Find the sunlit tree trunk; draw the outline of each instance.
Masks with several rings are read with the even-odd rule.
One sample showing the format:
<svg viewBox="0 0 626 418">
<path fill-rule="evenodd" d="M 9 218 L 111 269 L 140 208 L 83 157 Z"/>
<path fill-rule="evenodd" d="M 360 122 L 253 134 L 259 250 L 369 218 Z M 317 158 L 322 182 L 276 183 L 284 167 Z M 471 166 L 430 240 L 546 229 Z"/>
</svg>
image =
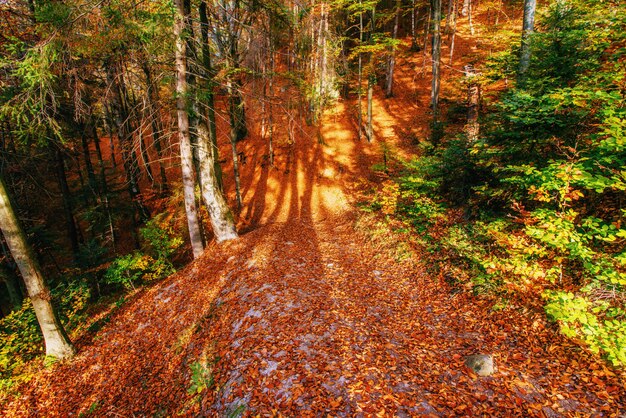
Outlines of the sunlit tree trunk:
<svg viewBox="0 0 626 418">
<path fill-rule="evenodd" d="M 395 65 L 395 47 L 392 47 L 390 53 L 386 83 L 386 97 L 393 97 L 393 80 Z M 397 39 L 398 30 L 399 24 L 399 20 L 401 12 L 401 1 L 397 0 L 395 14 L 393 31 L 392 36 L 393 40 Z"/>
<path fill-rule="evenodd" d="M 24 233 L 13 210 L 2 178 L 0 178 L 0 228 L 12 255 L 22 275 L 25 284 L 44 338 L 46 349 L 46 354 L 59 359 L 68 358 L 75 354 L 75 350 L 63 328 L 51 301 L 51 295 L 44 281 L 38 262 L 26 240 Z"/>
<path fill-rule="evenodd" d="M 206 1 L 202 1 L 199 7 L 199 11 L 201 26 L 202 56 L 203 60 L 204 74 L 206 81 L 205 90 L 206 88 L 206 111 L 207 125 L 211 148 L 215 174 L 218 184 L 220 190 L 223 190 L 222 169 L 219 160 L 219 150 L 217 141 L 217 137 L 215 113 L 214 88 L 214 83 L 215 71 L 212 66 L 211 57 L 211 53 L 209 45 L 209 26 Z"/>
<path fill-rule="evenodd" d="M 518 74 L 518 85 L 523 86 L 525 82 L 526 73 L 530 64 L 531 52 L 529 41 L 530 40 L 530 36 L 534 30 L 534 19 L 536 7 L 536 0 L 525 0 L 524 7 L 524 11 L 522 35 L 520 54 L 520 60 Z"/>
<path fill-rule="evenodd" d="M 201 190 L 203 201 L 207 209 L 215 237 L 217 242 L 234 239 L 238 237 L 236 230 L 233 216 L 221 191 L 218 184 L 214 169 L 213 153 L 210 148 L 209 130 L 204 120 L 200 120 L 198 124 L 198 155 L 200 164 Z"/>
<path fill-rule="evenodd" d="M 457 10 L 457 0 L 453 0 L 452 16 L 453 22 L 450 35 L 450 40 L 449 63 L 450 67 L 453 62 L 453 58 L 455 45 L 455 41 L 457 28 L 457 20 L 456 16 Z"/>
<path fill-rule="evenodd" d="M 463 5 L 461 10 L 461 14 L 463 17 L 467 17 L 469 12 L 471 0 L 463 0 Z"/>
<path fill-rule="evenodd" d="M 184 0 L 175 0 L 176 14 L 174 24 L 176 69 L 177 73 L 176 81 L 178 126 L 180 146 L 181 168 L 183 187 L 185 206 L 192 251 L 194 258 L 199 257 L 203 251 L 203 244 L 194 191 L 195 189 L 192 148 L 189 129 L 188 106 L 187 64 L 186 43 L 184 38 L 185 24 L 185 17 Z"/>
</svg>

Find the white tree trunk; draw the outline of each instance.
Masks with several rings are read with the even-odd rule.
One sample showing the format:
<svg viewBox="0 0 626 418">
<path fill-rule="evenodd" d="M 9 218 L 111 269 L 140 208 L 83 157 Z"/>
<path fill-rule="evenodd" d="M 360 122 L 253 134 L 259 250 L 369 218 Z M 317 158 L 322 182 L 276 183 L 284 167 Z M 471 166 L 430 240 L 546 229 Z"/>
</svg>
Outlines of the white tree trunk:
<svg viewBox="0 0 626 418">
<path fill-rule="evenodd" d="M 11 205 L 3 180 L 0 177 L 0 228 L 12 255 L 21 273 L 34 309 L 40 327 L 44 338 L 46 349 L 46 355 L 55 357 L 59 359 L 68 358 L 75 354 L 75 350 L 65 332 L 52 305 L 50 293 L 46 285 L 38 263 L 31 249 L 26 241 L 25 236 Z"/>
<path fill-rule="evenodd" d="M 187 112 L 187 104 L 188 88 L 186 78 L 187 71 L 186 54 L 186 43 L 183 37 L 185 26 L 184 0 L 174 0 L 177 11 L 174 24 L 174 31 L 176 47 L 175 57 L 177 74 L 176 90 L 177 94 L 177 111 L 180 148 L 182 180 L 186 213 L 191 244 L 194 258 L 199 257 L 203 251 L 203 245 L 195 198 L 195 185 L 193 171 L 193 158 L 189 128 L 189 118 Z"/>
<path fill-rule="evenodd" d="M 203 200 L 209 214 L 214 234 L 217 242 L 238 238 L 233 217 L 225 199 L 218 185 L 214 167 L 213 154 L 209 146 L 210 142 L 209 131 L 207 125 L 204 120 L 200 120 L 198 124 L 198 155 L 200 168 L 201 184 L 201 192 Z"/>
<path fill-rule="evenodd" d="M 536 0 L 525 0 L 524 7 L 524 12 L 522 36 L 522 40 L 520 54 L 520 61 L 518 73 L 518 83 L 523 84 L 526 72 L 527 72 L 530 62 L 531 54 L 529 42 L 530 36 L 534 30 L 534 19 L 536 7 Z"/>
</svg>

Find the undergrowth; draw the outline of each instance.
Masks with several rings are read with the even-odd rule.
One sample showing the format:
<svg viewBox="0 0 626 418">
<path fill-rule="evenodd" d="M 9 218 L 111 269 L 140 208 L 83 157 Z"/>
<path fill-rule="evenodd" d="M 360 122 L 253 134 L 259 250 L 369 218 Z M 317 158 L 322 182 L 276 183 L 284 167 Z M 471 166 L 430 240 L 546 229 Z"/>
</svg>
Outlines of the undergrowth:
<svg viewBox="0 0 626 418">
<path fill-rule="evenodd" d="M 622 203 L 626 197 L 626 108 L 624 48 L 618 48 L 626 39 L 624 8 L 611 14 L 604 13 L 602 2 L 554 2 L 540 18 L 539 29 L 532 39 L 534 55 L 526 83 L 506 91 L 481 120 L 481 136 L 472 143 L 462 136 L 445 138 L 435 149 L 401 165 L 374 193 L 366 205 L 369 211 L 379 211 L 381 218 L 399 220 L 412 229 L 422 247 L 432 254 L 440 276 L 455 287 L 469 289 L 477 295 L 494 298 L 494 306 L 501 307 L 510 301 L 544 306 L 547 317 L 559 324 L 561 332 L 616 367 L 626 366 L 626 231 Z M 517 51 L 513 50 L 495 57 L 484 83 L 515 77 Z"/>
<path fill-rule="evenodd" d="M 64 328 L 72 335 L 78 335 L 83 332 L 96 332 L 110 320 L 111 311 L 119 307 L 125 299 L 115 296 L 171 274 L 176 270 L 171 260 L 175 252 L 182 245 L 182 240 L 174 235 L 173 230 L 164 215 L 158 215 L 148 223 L 140 231 L 143 241 L 142 250 L 115 258 L 106 269 L 91 268 L 84 273 L 79 269 L 67 270 L 63 278 L 56 280 L 59 284 L 52 289 L 53 302 L 58 308 Z M 37 373 L 41 366 L 40 362 L 45 351 L 42 336 L 30 300 L 26 299 L 20 308 L 0 320 L 0 393 L 7 395 L 14 392 L 20 383 L 27 382 Z M 106 304 L 113 295 L 116 302 L 104 309 L 110 312 L 100 319 L 89 314 L 99 305 Z"/>
</svg>

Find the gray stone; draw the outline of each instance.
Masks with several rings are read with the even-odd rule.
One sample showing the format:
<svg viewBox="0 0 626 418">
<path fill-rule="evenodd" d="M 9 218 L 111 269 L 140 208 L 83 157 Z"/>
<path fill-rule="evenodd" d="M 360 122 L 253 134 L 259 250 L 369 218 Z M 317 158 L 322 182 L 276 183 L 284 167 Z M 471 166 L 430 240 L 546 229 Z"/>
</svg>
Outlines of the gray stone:
<svg viewBox="0 0 626 418">
<path fill-rule="evenodd" d="M 466 357 L 465 364 L 468 368 L 472 369 L 474 372 L 480 376 L 489 376 L 496 372 L 496 368 L 495 363 L 492 355 L 477 354 Z"/>
</svg>

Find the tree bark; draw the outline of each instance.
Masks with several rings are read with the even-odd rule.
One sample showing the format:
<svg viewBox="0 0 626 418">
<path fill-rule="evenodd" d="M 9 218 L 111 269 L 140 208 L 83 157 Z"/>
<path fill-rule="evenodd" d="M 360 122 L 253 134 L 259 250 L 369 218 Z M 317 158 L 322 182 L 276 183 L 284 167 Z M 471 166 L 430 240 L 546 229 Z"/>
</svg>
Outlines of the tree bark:
<svg viewBox="0 0 626 418">
<path fill-rule="evenodd" d="M 214 169 L 213 153 L 210 148 L 209 130 L 204 120 L 200 120 L 198 124 L 198 153 L 200 166 L 201 186 L 201 192 L 204 203 L 207 209 L 215 237 L 217 242 L 234 239 L 238 238 L 233 216 L 221 191 L 218 184 Z"/>
<path fill-rule="evenodd" d="M 19 310 L 21 308 L 23 300 L 23 296 L 20 288 L 18 278 L 13 271 L 9 268 L 3 263 L 0 263 L 0 281 L 4 282 L 7 289 L 8 294 L 9 302 L 11 306 L 11 311 Z"/>
<path fill-rule="evenodd" d="M 530 42 L 530 36 L 534 30 L 534 19 L 536 7 L 536 0 L 525 0 L 524 7 L 524 11 L 522 35 L 520 54 L 520 60 L 518 74 L 518 83 L 522 88 L 525 84 L 526 80 L 526 73 L 529 67 L 531 57 Z"/>
<path fill-rule="evenodd" d="M 433 113 L 434 120 L 437 121 L 438 117 L 438 110 L 440 86 L 440 72 L 441 50 L 441 0 L 431 0 L 433 11 L 433 31 L 432 54 L 432 76 L 431 99 L 431 106 Z"/>
<path fill-rule="evenodd" d="M 38 263 L 30 247 L 27 243 L 24 233 L 13 210 L 2 178 L 0 178 L 0 228 L 23 278 L 45 341 L 46 355 L 61 359 L 71 357 L 75 354 L 75 350 L 62 326 L 57 314 L 51 302 L 51 295 L 46 285 Z"/>
<path fill-rule="evenodd" d="M 185 15 L 184 0 L 175 0 L 176 14 L 174 24 L 174 31 L 176 47 L 175 55 L 177 75 L 176 89 L 177 93 L 177 108 L 178 126 L 180 145 L 181 167 L 184 197 L 189 232 L 193 256 L 197 258 L 201 255 L 204 249 L 195 199 L 195 184 L 193 174 L 193 159 L 189 126 L 189 120 L 187 112 L 188 105 L 187 100 L 188 89 L 187 82 L 187 63 L 186 42 L 183 34 L 185 30 Z"/>
<path fill-rule="evenodd" d="M 50 145 L 50 150 L 55 160 L 57 179 L 62 196 L 64 212 L 66 220 L 66 224 L 74 258 L 79 254 L 79 235 L 75 220 L 71 194 L 67 180 L 64 156 L 60 147 L 53 148 L 53 145 Z"/>
<path fill-rule="evenodd" d="M 465 75 L 468 88 L 468 104 L 467 123 L 465 127 L 465 130 L 468 141 L 471 144 L 478 140 L 480 126 L 478 120 L 478 115 L 480 100 L 480 85 L 476 80 L 477 74 L 472 66 L 470 65 L 465 66 Z"/>
<path fill-rule="evenodd" d="M 386 82 L 386 97 L 393 97 L 393 80 L 395 65 L 395 45 L 391 48 L 388 68 L 388 72 Z M 399 20 L 401 12 L 401 0 L 397 0 L 393 31 L 392 34 L 392 39 L 397 39 L 398 30 L 399 24 Z"/>
<path fill-rule="evenodd" d="M 168 187 L 166 172 L 163 160 L 162 143 L 163 125 L 161 118 L 159 103 L 159 96 L 158 89 L 153 80 L 152 72 L 148 63 L 144 63 L 142 67 L 146 80 L 146 84 L 147 90 L 146 95 L 152 134 L 152 139 L 157 155 L 159 168 L 160 182 L 160 191 L 165 192 Z"/>
<path fill-rule="evenodd" d="M 206 82 L 205 88 L 206 90 L 206 113 L 208 131 L 214 165 L 215 174 L 218 184 L 220 190 L 223 190 L 223 175 L 221 166 L 219 162 L 219 150 L 217 140 L 217 135 L 215 113 L 214 88 L 215 82 L 214 83 L 215 71 L 212 66 L 211 57 L 211 52 L 209 46 L 209 38 L 208 34 L 209 26 L 206 1 L 202 1 L 199 8 L 201 27 L 202 53 Z"/>
</svg>

